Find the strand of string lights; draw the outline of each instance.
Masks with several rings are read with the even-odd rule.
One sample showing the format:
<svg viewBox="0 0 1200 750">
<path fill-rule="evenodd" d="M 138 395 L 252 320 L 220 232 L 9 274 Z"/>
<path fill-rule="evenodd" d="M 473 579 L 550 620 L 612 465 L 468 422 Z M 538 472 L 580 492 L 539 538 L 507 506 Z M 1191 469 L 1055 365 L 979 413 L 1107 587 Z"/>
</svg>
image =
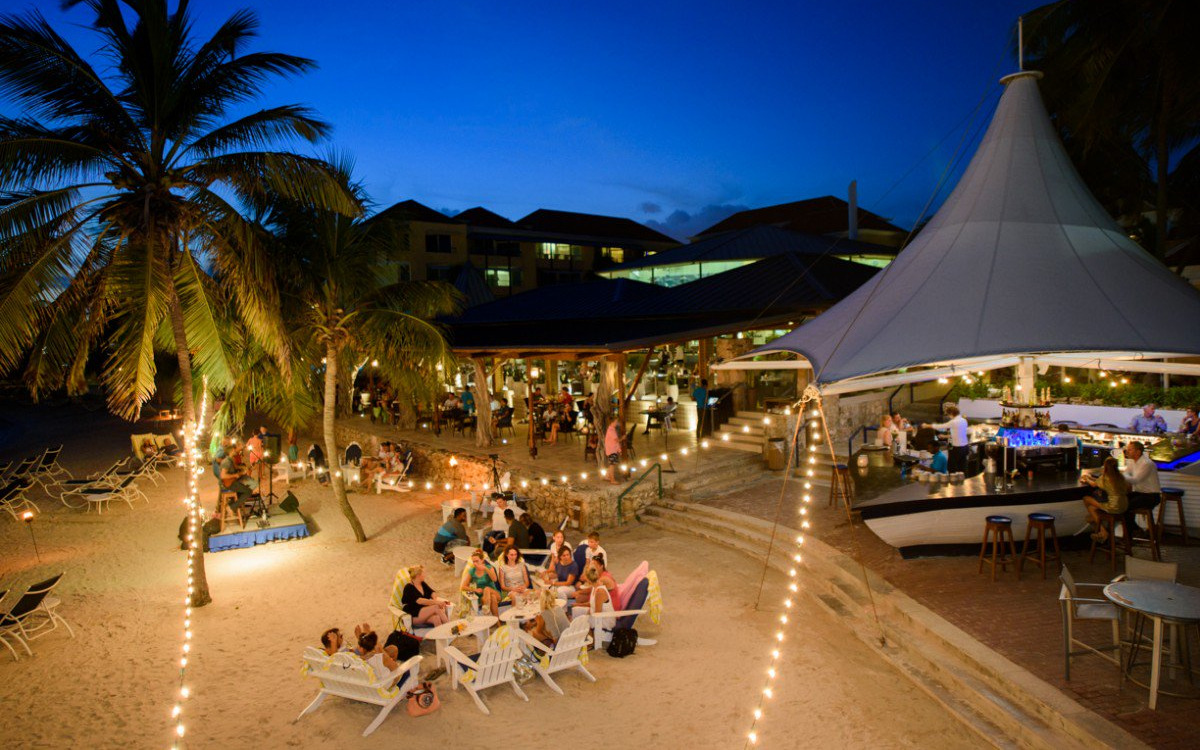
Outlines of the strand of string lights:
<svg viewBox="0 0 1200 750">
<path fill-rule="evenodd" d="M 192 695 L 186 679 L 193 635 L 191 624 L 193 595 L 195 591 L 195 564 L 197 556 L 202 553 L 202 536 L 203 510 L 199 497 L 199 481 L 204 471 L 200 468 L 200 439 L 204 429 L 208 404 L 207 377 L 203 381 L 200 405 L 196 421 L 185 425 L 183 430 L 184 446 L 184 467 L 188 482 L 185 496 L 182 501 L 188 510 L 188 529 L 186 537 L 188 551 L 187 568 L 187 582 L 184 600 L 183 640 L 179 662 L 179 685 L 172 712 L 175 737 L 171 750 L 179 750 L 186 731 L 183 714 L 184 703 Z"/>
</svg>

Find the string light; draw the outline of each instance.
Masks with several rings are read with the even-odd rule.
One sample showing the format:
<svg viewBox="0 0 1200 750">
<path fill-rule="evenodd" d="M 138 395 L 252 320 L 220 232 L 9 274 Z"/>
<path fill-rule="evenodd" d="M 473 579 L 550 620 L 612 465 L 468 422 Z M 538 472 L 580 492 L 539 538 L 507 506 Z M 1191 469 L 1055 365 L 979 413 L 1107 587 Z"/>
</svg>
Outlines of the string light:
<svg viewBox="0 0 1200 750">
<path fill-rule="evenodd" d="M 185 736 L 186 729 L 183 717 L 183 702 L 192 694 L 186 683 L 186 670 L 192 646 L 193 632 L 191 628 L 192 602 L 195 591 L 195 563 L 198 554 L 202 554 L 201 542 L 202 538 L 203 510 L 199 497 L 199 479 L 204 471 L 198 467 L 201 459 L 199 445 L 206 421 L 208 403 L 207 376 L 202 379 L 202 390 L 200 406 L 196 421 L 185 425 L 182 434 L 184 445 L 184 469 L 188 480 L 186 493 L 183 502 L 188 509 L 188 530 L 185 538 L 188 543 L 187 575 L 181 656 L 179 660 L 179 689 L 171 711 L 176 739 L 172 747 L 176 750 L 180 747 L 179 740 Z"/>
<path fill-rule="evenodd" d="M 759 738 L 759 723 L 764 715 L 766 702 L 774 697 L 774 681 L 778 673 L 785 633 L 783 628 L 789 624 L 788 612 L 793 606 L 792 595 L 799 591 L 797 580 L 799 574 L 797 568 L 803 561 L 800 551 L 804 543 L 806 530 L 811 526 L 807 518 L 812 500 L 812 481 L 807 479 L 803 483 L 802 503 L 797 513 L 802 519 L 801 530 L 795 538 L 796 550 L 791 559 L 796 564 L 788 570 L 788 582 L 783 600 L 784 613 L 779 616 L 779 627 L 775 632 L 773 645 L 770 652 L 771 661 L 766 671 L 766 683 L 761 692 L 758 705 L 752 711 L 753 720 L 747 735 L 747 746 L 757 745 Z M 819 392 L 815 387 L 810 385 L 804 390 L 799 406 L 800 414 L 805 414 L 807 404 L 816 407 L 806 413 L 810 422 L 810 432 L 814 441 L 819 440 L 823 430 L 827 433 Z M 808 465 L 815 464 L 816 443 L 809 443 L 808 448 Z M 813 471 L 810 467 L 806 472 L 807 477 L 813 477 Z"/>
</svg>

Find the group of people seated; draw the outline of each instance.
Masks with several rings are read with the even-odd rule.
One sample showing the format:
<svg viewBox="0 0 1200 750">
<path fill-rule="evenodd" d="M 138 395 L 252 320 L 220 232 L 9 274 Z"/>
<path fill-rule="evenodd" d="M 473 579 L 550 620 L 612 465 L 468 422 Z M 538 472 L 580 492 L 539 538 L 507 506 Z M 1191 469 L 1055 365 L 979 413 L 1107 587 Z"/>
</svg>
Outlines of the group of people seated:
<svg viewBox="0 0 1200 750">
<path fill-rule="evenodd" d="M 212 451 L 212 471 L 218 480 L 223 492 L 236 492 L 236 500 L 230 500 L 230 507 L 237 508 L 242 506 L 253 496 L 259 495 L 259 489 L 263 479 L 263 471 L 269 471 L 269 464 L 266 460 L 266 439 L 268 434 L 266 426 L 260 426 L 245 443 L 244 447 L 239 448 L 239 439 L 235 437 L 226 437 L 220 440 Z"/>
<path fill-rule="evenodd" d="M 320 640 L 324 653 L 331 657 L 337 654 L 347 654 L 362 660 L 370 668 L 377 677 L 388 674 L 397 668 L 399 664 L 415 655 L 419 650 L 419 641 L 399 631 L 393 631 L 383 642 L 367 622 L 355 626 L 353 641 L 349 643 L 339 628 L 329 628 L 321 634 Z M 403 679 L 403 674 L 398 676 L 389 687 Z"/>
<path fill-rule="evenodd" d="M 1121 516 L 1133 534 L 1140 535 L 1146 532 L 1137 527 L 1129 513 L 1136 510 L 1155 508 L 1161 501 L 1161 487 L 1156 464 L 1146 455 L 1144 443 L 1134 441 L 1125 446 L 1123 453 L 1126 460 L 1125 472 L 1120 471 L 1118 459 L 1112 456 L 1106 458 L 1098 475 L 1081 474 L 1081 482 L 1092 487 L 1094 491 L 1083 499 L 1088 514 L 1089 522 L 1096 528 L 1091 537 L 1102 544 L 1108 540 L 1108 531 L 1100 522 L 1100 513 Z"/>
<path fill-rule="evenodd" d="M 375 456 L 360 456 L 361 469 L 359 490 L 367 492 L 376 481 L 384 482 L 393 481 L 403 476 L 411 459 L 411 451 L 396 442 L 387 440 L 381 441 L 380 446 Z M 349 453 L 346 458 L 350 459 Z"/>
<path fill-rule="evenodd" d="M 1148 403 L 1142 407 L 1142 411 L 1131 420 L 1129 427 L 1129 431 L 1144 434 L 1164 434 L 1170 431 L 1166 420 L 1160 415 L 1156 413 L 1157 405 L 1153 403 Z M 1190 406 L 1185 410 L 1185 414 L 1175 432 L 1192 440 L 1200 440 L 1200 418 L 1197 406 Z"/>
<path fill-rule="evenodd" d="M 880 424 L 876 433 L 875 444 L 879 446 L 890 448 L 901 440 L 901 433 L 905 434 L 905 441 L 915 436 L 913 427 L 898 411 L 892 414 L 884 414 L 880 420 Z"/>
</svg>

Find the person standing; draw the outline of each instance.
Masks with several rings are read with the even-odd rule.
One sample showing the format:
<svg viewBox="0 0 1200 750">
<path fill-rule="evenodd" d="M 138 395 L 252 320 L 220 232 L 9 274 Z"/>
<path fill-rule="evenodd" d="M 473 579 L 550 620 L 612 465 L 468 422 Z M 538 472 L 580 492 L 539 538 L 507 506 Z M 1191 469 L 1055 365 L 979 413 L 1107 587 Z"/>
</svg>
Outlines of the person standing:
<svg viewBox="0 0 1200 750">
<path fill-rule="evenodd" d="M 463 412 L 468 416 L 474 414 L 475 408 L 475 397 L 471 390 L 470 386 L 466 385 L 460 400 Z"/>
<path fill-rule="evenodd" d="M 949 419 L 945 422 L 923 426 L 932 428 L 937 431 L 944 431 L 948 433 L 950 448 L 948 456 L 948 472 L 965 472 L 969 447 L 969 434 L 967 420 L 961 414 L 957 406 L 951 405 L 945 409 Z"/>
<path fill-rule="evenodd" d="M 692 392 L 692 396 L 696 404 L 697 416 L 697 425 L 696 434 L 698 440 L 704 436 L 704 423 L 705 419 L 708 415 L 708 385 L 706 379 L 701 379 L 698 386 Z"/>
</svg>

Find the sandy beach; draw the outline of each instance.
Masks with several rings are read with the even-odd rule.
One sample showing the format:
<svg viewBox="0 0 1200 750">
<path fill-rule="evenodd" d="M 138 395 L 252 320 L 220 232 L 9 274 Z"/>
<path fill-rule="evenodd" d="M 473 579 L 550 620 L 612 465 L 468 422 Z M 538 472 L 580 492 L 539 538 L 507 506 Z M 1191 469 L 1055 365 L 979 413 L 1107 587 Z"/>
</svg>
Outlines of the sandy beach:
<svg viewBox="0 0 1200 750">
<path fill-rule="evenodd" d="M 186 703 L 187 748 L 336 747 L 450 746 L 479 747 L 514 741 L 550 742 L 556 727 L 570 726 L 562 741 L 617 741 L 623 746 L 711 748 L 742 747 L 767 664 L 769 639 L 779 616 L 782 577 L 769 574 L 761 609 L 753 608 L 762 568 L 743 555 L 693 539 L 634 526 L 603 535 L 618 581 L 644 558 L 660 575 L 666 611 L 661 627 L 642 617 L 637 627 L 660 642 L 621 661 L 594 654 L 590 665 L 597 684 L 569 674 L 559 681 L 567 695 L 558 697 L 537 679 L 526 686 L 529 704 L 502 688 L 485 695 L 494 715 L 483 715 L 464 692 L 452 692 L 447 676 L 437 679 L 443 709 L 434 715 L 415 719 L 399 709 L 369 738 L 359 736 L 376 712 L 371 706 L 333 699 L 299 722 L 295 718 L 317 693 L 317 681 L 301 676 L 299 654 L 329 626 L 348 629 L 365 620 L 384 630 L 391 580 L 398 566 L 425 563 L 433 587 L 446 591 L 453 575 L 428 547 L 444 493 L 351 495 L 370 541 L 356 544 L 329 491 L 310 481 L 294 486 L 314 534 L 307 539 L 211 554 L 205 559 L 214 602 L 194 615 L 195 648 L 187 679 L 194 696 Z M 0 654 L 0 701 L 6 717 L 0 736 L 19 747 L 164 747 L 170 743 L 170 717 L 183 620 L 184 557 L 175 536 L 183 516 L 181 471 L 169 470 L 163 486 L 144 485 L 150 503 L 113 505 L 103 516 L 65 508 L 57 499 L 34 494 L 44 512 L 33 525 L 42 559 L 38 562 L 26 526 L 0 517 L 0 587 L 19 588 L 52 572 L 64 571 L 61 612 L 77 630 L 74 641 L 60 630 L 34 642 L 35 657 L 14 662 L 7 650 Z M 984 744 L 804 597 L 800 597 L 787 632 L 783 667 L 759 733 L 764 747 L 980 747 Z M 66 443 L 64 464 L 77 474 L 96 470 L 128 451 L 132 427 L 106 415 L 66 406 L 8 411 L 14 419 L 1 460 L 31 452 L 47 444 Z M 208 475 L 202 497 L 211 511 L 216 486 Z"/>
</svg>

